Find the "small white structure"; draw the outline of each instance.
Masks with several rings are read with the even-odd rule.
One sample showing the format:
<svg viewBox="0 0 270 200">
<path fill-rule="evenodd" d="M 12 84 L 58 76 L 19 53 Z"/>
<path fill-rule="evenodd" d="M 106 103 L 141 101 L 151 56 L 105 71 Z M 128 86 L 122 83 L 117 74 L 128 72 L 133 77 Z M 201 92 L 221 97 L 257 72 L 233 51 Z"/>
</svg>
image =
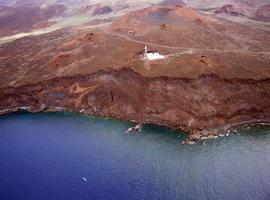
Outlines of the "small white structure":
<svg viewBox="0 0 270 200">
<path fill-rule="evenodd" d="M 154 60 L 165 59 L 165 56 L 158 53 L 159 52 L 154 52 L 148 53 L 148 49 L 146 45 L 145 47 L 144 58 L 147 60 Z"/>
</svg>

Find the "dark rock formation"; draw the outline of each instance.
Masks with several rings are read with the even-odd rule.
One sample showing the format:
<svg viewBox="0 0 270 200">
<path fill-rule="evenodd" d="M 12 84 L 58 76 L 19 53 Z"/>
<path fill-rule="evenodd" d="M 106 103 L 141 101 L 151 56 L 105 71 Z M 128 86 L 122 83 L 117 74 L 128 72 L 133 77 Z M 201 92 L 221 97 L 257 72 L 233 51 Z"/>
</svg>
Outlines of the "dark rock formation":
<svg viewBox="0 0 270 200">
<path fill-rule="evenodd" d="M 65 6 L 63 5 L 55 5 L 53 6 L 48 6 L 48 8 L 44 9 L 42 9 L 38 7 L 1 7 L 0 10 L 0 27 L 1 25 L 0 33 L 0 37 L 19 33 L 20 32 L 28 32 L 34 29 L 39 28 L 44 28 L 53 24 L 49 22 L 49 19 L 56 16 L 60 16 L 65 10 Z"/>
<path fill-rule="evenodd" d="M 258 8 L 251 18 L 251 19 L 259 21 L 270 22 L 270 4 L 266 5 L 265 5 Z"/>
<path fill-rule="evenodd" d="M 128 120 L 133 120 L 139 123 L 150 123 L 163 125 L 184 130 L 189 132 L 192 139 L 198 139 L 202 136 L 206 136 L 214 133 L 219 130 L 244 123 L 266 122 L 270 122 L 270 79 L 258 81 L 254 80 L 222 79 L 215 75 L 203 75 L 197 78 L 192 79 L 182 78 L 168 78 L 164 77 L 148 78 L 142 76 L 129 69 L 125 68 L 121 70 L 111 70 L 101 71 L 95 74 L 72 77 L 66 77 L 58 78 L 16 88 L 10 87 L 0 90 L 0 109 L 2 114 L 16 111 L 23 109 L 33 112 L 39 112 L 44 110 L 69 111 L 73 111 L 91 115 L 111 117 Z"/>
<path fill-rule="evenodd" d="M 110 7 L 108 6 L 100 7 L 99 5 L 94 9 L 93 14 L 93 16 L 98 15 L 102 15 L 107 14 L 113 11 L 114 10 Z"/>
<path fill-rule="evenodd" d="M 235 16 L 244 16 L 244 13 L 241 12 L 240 9 L 239 9 L 232 5 L 228 4 L 229 5 L 225 5 L 217 9 L 216 9 L 215 13 L 218 14 L 225 14 Z"/>
</svg>

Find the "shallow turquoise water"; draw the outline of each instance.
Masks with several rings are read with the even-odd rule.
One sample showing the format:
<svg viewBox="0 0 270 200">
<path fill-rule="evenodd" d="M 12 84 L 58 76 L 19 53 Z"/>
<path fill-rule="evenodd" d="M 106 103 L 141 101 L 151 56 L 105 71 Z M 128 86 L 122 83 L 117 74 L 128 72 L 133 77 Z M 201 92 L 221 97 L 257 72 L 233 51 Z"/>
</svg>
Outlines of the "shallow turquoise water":
<svg viewBox="0 0 270 200">
<path fill-rule="evenodd" d="M 125 131 L 131 124 L 119 121 L 98 119 L 72 114 L 20 114 L 0 116 L 0 200 L 13 199 L 27 200 L 46 199 L 60 200 L 101 199 L 159 199 L 163 200 L 186 199 L 206 199 L 250 200 L 259 199 L 270 199 L 270 128 L 259 126 L 254 127 L 249 130 L 243 129 L 239 131 L 240 135 L 235 135 L 203 142 L 193 145 L 180 145 L 186 135 L 179 137 L 176 132 L 156 126 L 144 126 L 142 134 L 126 134 Z"/>
</svg>

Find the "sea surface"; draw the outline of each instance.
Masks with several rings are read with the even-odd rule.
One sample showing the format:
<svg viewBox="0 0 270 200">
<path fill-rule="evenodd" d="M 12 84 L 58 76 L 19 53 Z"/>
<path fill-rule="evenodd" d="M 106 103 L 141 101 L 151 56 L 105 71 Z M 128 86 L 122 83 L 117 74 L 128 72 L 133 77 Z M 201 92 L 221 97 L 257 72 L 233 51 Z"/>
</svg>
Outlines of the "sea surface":
<svg viewBox="0 0 270 200">
<path fill-rule="evenodd" d="M 270 127 L 256 126 L 249 129 L 245 128 L 238 130 L 238 134 L 198 143 L 194 145 L 182 145 L 181 142 L 186 138 L 185 134 L 160 127 L 154 126 L 144 126 L 141 134 L 128 134 L 124 131 L 133 124 L 107 119 L 99 119 L 74 114 L 60 113 L 35 114 L 20 113 L 0 116 L 0 200 L 160 200 L 270 200 Z"/>
</svg>

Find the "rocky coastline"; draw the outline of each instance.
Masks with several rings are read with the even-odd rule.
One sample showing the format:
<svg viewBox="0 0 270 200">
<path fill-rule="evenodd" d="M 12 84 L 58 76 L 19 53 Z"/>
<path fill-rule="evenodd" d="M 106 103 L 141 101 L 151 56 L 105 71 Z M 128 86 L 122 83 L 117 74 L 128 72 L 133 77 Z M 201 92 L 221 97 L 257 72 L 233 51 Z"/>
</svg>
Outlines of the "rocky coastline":
<svg viewBox="0 0 270 200">
<path fill-rule="evenodd" d="M 248 124 L 266 123 L 270 123 L 270 79 L 261 80 L 241 79 L 223 79 L 214 74 L 206 74 L 193 79 L 187 78 L 170 78 L 162 77 L 150 78 L 144 77 L 128 68 L 124 68 L 120 70 L 106 70 L 100 71 L 94 74 L 69 77 L 62 77 L 23 86 L 2 88 L 0 91 L 0 114 L 5 114 L 13 112 L 24 111 L 33 113 L 40 112 L 75 112 L 83 114 L 101 117 L 108 117 L 131 121 L 142 124 L 155 124 L 185 131 L 189 134 L 187 143 L 193 143 L 194 141 L 214 138 L 232 133 L 236 127 Z"/>
</svg>

